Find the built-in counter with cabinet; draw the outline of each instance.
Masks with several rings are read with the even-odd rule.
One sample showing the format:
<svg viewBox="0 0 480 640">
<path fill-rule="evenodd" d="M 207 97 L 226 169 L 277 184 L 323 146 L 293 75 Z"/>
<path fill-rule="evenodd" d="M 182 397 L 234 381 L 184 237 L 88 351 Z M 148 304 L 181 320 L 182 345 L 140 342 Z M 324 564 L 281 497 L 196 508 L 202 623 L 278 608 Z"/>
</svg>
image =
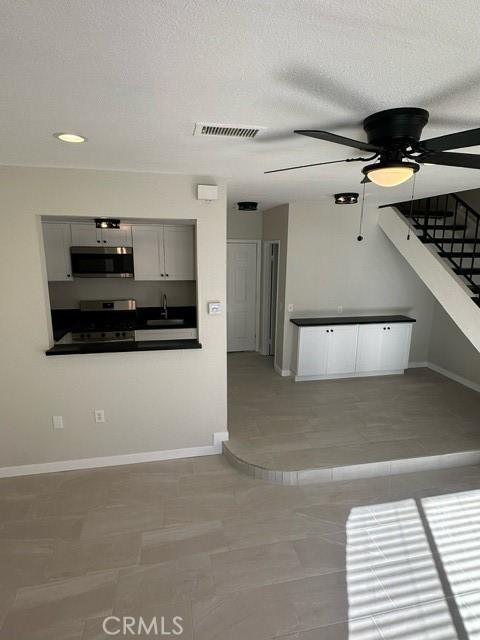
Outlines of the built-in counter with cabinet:
<svg viewBox="0 0 480 640">
<path fill-rule="evenodd" d="M 401 315 L 382 316 L 350 316 L 307 318 L 293 318 L 289 320 L 295 325 L 296 333 L 294 341 L 293 366 L 296 381 L 329 379 L 397 374 L 402 374 L 408 366 L 412 328 L 415 319 Z"/>
</svg>

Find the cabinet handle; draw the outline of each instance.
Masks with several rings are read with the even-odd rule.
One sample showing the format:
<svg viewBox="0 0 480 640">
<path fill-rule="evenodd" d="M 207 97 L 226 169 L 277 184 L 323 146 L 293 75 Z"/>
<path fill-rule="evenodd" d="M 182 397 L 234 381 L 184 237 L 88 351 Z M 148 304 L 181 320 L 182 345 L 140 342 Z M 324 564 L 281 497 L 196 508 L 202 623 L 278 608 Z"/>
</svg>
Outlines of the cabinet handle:
<svg viewBox="0 0 480 640">
<path fill-rule="evenodd" d="M 67 278 L 70 278 L 71 276 L 71 274 L 67 274 Z"/>
<path fill-rule="evenodd" d="M 97 239 L 97 243 L 100 243 L 102 241 L 98 240 Z"/>
<path fill-rule="evenodd" d="M 162 276 L 160 277 L 164 277 L 164 274 L 163 273 L 159 274 Z"/>
<path fill-rule="evenodd" d="M 169 276 L 168 272 L 166 275 L 165 273 L 166 277 L 170 277 Z"/>
<path fill-rule="evenodd" d="M 392 328 L 389 327 L 386 329 L 390 330 Z"/>
<path fill-rule="evenodd" d="M 103 240 L 103 243 L 107 243 L 107 241 L 105 240 Z"/>
</svg>

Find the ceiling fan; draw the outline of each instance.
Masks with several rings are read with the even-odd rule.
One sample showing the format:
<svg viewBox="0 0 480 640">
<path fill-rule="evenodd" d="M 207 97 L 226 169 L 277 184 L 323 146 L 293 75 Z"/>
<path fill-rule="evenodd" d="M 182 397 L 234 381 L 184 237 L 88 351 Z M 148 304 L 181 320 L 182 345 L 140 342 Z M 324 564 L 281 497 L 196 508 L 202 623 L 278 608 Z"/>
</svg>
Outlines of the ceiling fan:
<svg viewBox="0 0 480 640">
<path fill-rule="evenodd" d="M 294 133 L 339 144 L 372 153 L 369 157 L 357 157 L 290 167 L 268 171 L 267 174 L 329 164 L 358 161 L 363 162 L 376 161 L 362 168 L 364 176 L 362 182 L 372 182 L 383 187 L 393 187 L 405 182 L 418 171 L 422 163 L 468 168 L 480 169 L 480 155 L 464 153 L 447 153 L 448 150 L 480 145 L 480 128 L 473 129 L 445 135 L 421 141 L 422 130 L 429 120 L 429 111 L 419 108 L 406 107 L 384 110 L 369 116 L 362 122 L 367 138 L 367 142 L 359 141 L 321 130 L 295 130 Z"/>
</svg>

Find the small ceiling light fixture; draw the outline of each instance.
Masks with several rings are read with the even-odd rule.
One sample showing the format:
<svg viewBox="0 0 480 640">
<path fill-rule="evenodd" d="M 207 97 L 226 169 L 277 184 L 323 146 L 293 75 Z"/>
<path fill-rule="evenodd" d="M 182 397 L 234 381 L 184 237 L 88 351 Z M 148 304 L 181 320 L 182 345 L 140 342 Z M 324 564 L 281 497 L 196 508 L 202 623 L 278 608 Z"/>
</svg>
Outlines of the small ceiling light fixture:
<svg viewBox="0 0 480 640">
<path fill-rule="evenodd" d="M 87 141 L 87 138 L 83 136 L 77 134 L 65 132 L 58 133 L 54 133 L 53 136 L 59 140 L 63 142 L 77 144 L 83 143 Z"/>
<path fill-rule="evenodd" d="M 357 204 L 359 195 L 358 193 L 350 192 L 346 193 L 339 193 L 334 195 L 335 200 L 335 204 Z"/>
<path fill-rule="evenodd" d="M 96 218 L 98 219 L 95 219 L 96 228 L 107 229 L 119 229 L 120 227 L 120 220 L 118 219 Z"/>
<path fill-rule="evenodd" d="M 418 164 L 411 162 L 397 162 L 381 161 L 374 164 L 368 165 L 361 170 L 367 178 L 378 186 L 385 187 L 391 187 L 398 186 L 412 177 L 420 168 Z"/>
<path fill-rule="evenodd" d="M 240 211 L 257 211 L 258 206 L 258 202 L 252 202 L 247 201 L 243 202 L 239 202 L 237 203 L 239 212 Z"/>
</svg>

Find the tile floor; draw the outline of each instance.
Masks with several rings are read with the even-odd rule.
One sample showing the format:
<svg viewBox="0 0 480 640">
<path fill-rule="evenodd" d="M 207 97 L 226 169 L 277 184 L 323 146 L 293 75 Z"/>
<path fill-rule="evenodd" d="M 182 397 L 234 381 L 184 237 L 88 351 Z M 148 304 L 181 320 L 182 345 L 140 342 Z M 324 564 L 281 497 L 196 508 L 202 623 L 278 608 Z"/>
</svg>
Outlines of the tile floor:
<svg viewBox="0 0 480 640">
<path fill-rule="evenodd" d="M 267 469 L 290 471 L 309 469 L 341 468 L 368 463 L 442 456 L 459 452 L 475 452 L 480 458 L 480 394 L 428 369 L 410 369 L 404 375 L 295 383 L 292 378 L 282 378 L 273 369 L 272 359 L 255 353 L 234 353 L 228 355 L 229 409 L 229 424 L 230 438 L 228 449 L 239 459 Z M 405 464 L 392 472 L 408 470 Z M 477 460 L 470 458 L 467 465 Z"/>
<path fill-rule="evenodd" d="M 480 494 L 458 493 L 480 489 L 480 466 L 299 487 L 275 486 L 242 474 L 228 464 L 222 455 L 200 458 L 0 480 L 0 640 L 106 640 L 111 637 L 101 629 L 106 616 L 164 619 L 165 631 L 171 630 L 174 615 L 182 618 L 182 640 L 451 640 L 461 636 L 457 618 L 464 619 L 474 639 L 480 600 Z M 438 545 L 432 549 L 417 511 L 421 502 Z M 445 576 L 437 567 L 439 554 L 445 558 Z M 160 637 L 144 630 L 135 638 Z M 130 632 L 113 637 L 135 637 Z"/>
</svg>

